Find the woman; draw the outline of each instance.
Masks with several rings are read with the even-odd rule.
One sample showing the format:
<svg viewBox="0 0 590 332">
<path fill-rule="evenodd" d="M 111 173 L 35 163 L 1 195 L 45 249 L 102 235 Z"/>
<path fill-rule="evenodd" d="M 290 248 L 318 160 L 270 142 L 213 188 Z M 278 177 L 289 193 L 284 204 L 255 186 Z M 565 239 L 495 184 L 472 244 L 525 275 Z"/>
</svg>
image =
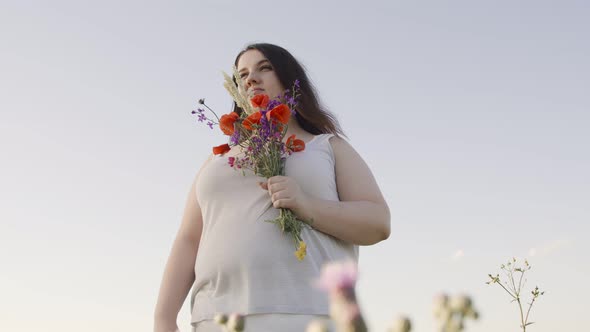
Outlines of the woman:
<svg viewBox="0 0 590 332">
<path fill-rule="evenodd" d="M 219 331 L 212 320 L 215 314 L 237 312 L 246 315 L 246 331 L 304 331 L 309 321 L 316 317 L 327 317 L 329 310 L 326 295 L 312 286 L 312 281 L 318 278 L 323 264 L 333 260 L 351 259 L 358 260 L 358 245 L 373 245 L 388 238 L 390 231 L 390 215 L 388 207 L 370 170 L 363 160 L 343 138 L 336 120 L 320 107 L 316 94 L 303 68 L 289 52 L 279 46 L 268 44 L 252 44 L 237 55 L 235 62 L 246 93 L 251 97 L 257 94 L 268 94 L 271 99 L 280 95 L 299 79 L 300 95 L 296 114 L 289 121 L 286 136 L 294 135 L 306 143 L 305 150 L 287 157 L 284 175 L 264 179 L 248 172 L 245 176 L 226 165 L 229 157 L 242 153 L 238 144 L 222 155 L 210 156 L 196 176 L 188 196 L 184 216 L 165 269 L 155 313 L 155 332 L 175 331 L 177 315 L 190 289 L 194 284 L 191 301 L 193 331 Z M 273 224 L 263 221 L 275 219 L 279 208 L 290 208 L 301 220 L 314 221 L 302 231 L 303 240 L 307 243 L 307 256 L 300 262 L 293 255 L 293 241 Z M 243 111 L 234 105 L 235 112 Z"/>
</svg>

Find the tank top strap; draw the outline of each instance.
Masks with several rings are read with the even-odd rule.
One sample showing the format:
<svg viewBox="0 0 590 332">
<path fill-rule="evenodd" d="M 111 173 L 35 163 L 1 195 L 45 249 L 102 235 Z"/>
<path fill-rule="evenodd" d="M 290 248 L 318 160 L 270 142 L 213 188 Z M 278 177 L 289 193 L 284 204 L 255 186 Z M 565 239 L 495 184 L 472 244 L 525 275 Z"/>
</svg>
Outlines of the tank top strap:
<svg viewBox="0 0 590 332">
<path fill-rule="evenodd" d="M 334 136 L 334 134 L 328 133 L 324 134 L 320 134 L 315 136 L 308 144 L 315 144 L 322 145 L 329 144 L 329 139 Z"/>
</svg>

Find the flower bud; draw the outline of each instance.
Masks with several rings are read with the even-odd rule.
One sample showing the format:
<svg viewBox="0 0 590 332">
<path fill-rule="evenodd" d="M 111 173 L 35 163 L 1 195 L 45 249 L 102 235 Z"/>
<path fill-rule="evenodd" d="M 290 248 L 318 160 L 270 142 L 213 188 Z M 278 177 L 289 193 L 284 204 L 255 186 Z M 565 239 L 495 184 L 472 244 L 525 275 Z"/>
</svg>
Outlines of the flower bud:
<svg viewBox="0 0 590 332">
<path fill-rule="evenodd" d="M 220 325 L 224 325 L 228 320 L 228 316 L 225 314 L 221 313 L 217 313 L 214 317 L 214 321 L 218 324 Z"/>
<path fill-rule="evenodd" d="M 447 325 L 452 319 L 453 315 L 452 311 L 447 307 L 445 307 L 441 309 L 436 317 L 437 319 L 437 323 L 439 327 L 443 327 Z"/>
<path fill-rule="evenodd" d="M 227 323 L 227 327 L 232 331 L 239 332 L 243 331 L 245 326 L 245 321 L 243 316 L 239 314 L 235 313 L 234 313 L 230 315 Z"/>
<path fill-rule="evenodd" d="M 328 328 L 326 324 L 323 320 L 315 319 L 308 324 L 308 325 L 306 329 L 306 332 L 328 332 Z"/>
<path fill-rule="evenodd" d="M 479 313 L 472 308 L 471 308 L 465 313 L 465 317 L 471 318 L 475 320 L 477 320 L 479 317 Z"/>
<path fill-rule="evenodd" d="M 449 298 L 446 294 L 442 293 L 440 293 L 434 297 L 433 304 L 433 312 L 435 316 L 435 317 L 439 317 L 447 307 L 448 306 Z"/>
<path fill-rule="evenodd" d="M 391 332 L 410 332 L 411 328 L 411 321 L 406 317 L 399 317 L 394 321 L 389 330 Z"/>
<path fill-rule="evenodd" d="M 458 320 L 452 320 L 448 322 L 444 331 L 453 332 L 459 332 L 464 330 L 464 324 L 462 319 Z"/>
<path fill-rule="evenodd" d="M 470 310 L 472 306 L 472 302 L 470 298 L 468 296 L 464 295 L 459 295 L 451 298 L 449 305 L 451 310 L 454 312 L 464 315 Z"/>
</svg>

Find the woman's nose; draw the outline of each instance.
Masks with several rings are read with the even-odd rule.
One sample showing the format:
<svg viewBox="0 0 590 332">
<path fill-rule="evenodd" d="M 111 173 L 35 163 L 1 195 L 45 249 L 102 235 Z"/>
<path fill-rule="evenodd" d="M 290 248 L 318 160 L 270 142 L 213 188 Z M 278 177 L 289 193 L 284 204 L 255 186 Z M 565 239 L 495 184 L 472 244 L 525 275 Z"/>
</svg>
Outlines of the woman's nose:
<svg viewBox="0 0 590 332">
<path fill-rule="evenodd" d="M 258 78 L 256 74 L 254 73 L 250 73 L 246 78 L 246 85 L 258 84 Z"/>
</svg>

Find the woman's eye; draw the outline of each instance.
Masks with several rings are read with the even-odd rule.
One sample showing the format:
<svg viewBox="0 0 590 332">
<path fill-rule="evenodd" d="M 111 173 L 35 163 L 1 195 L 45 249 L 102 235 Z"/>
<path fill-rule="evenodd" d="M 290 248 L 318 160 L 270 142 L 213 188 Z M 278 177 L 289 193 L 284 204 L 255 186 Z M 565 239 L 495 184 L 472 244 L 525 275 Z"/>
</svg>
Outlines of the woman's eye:
<svg viewBox="0 0 590 332">
<path fill-rule="evenodd" d="M 272 70 L 272 67 L 268 66 L 263 66 L 262 65 L 261 70 L 269 69 L 267 70 Z"/>
<path fill-rule="evenodd" d="M 242 79 L 246 77 L 247 75 L 248 74 L 242 73 L 241 75 L 240 73 L 240 78 L 242 78 Z"/>
</svg>

